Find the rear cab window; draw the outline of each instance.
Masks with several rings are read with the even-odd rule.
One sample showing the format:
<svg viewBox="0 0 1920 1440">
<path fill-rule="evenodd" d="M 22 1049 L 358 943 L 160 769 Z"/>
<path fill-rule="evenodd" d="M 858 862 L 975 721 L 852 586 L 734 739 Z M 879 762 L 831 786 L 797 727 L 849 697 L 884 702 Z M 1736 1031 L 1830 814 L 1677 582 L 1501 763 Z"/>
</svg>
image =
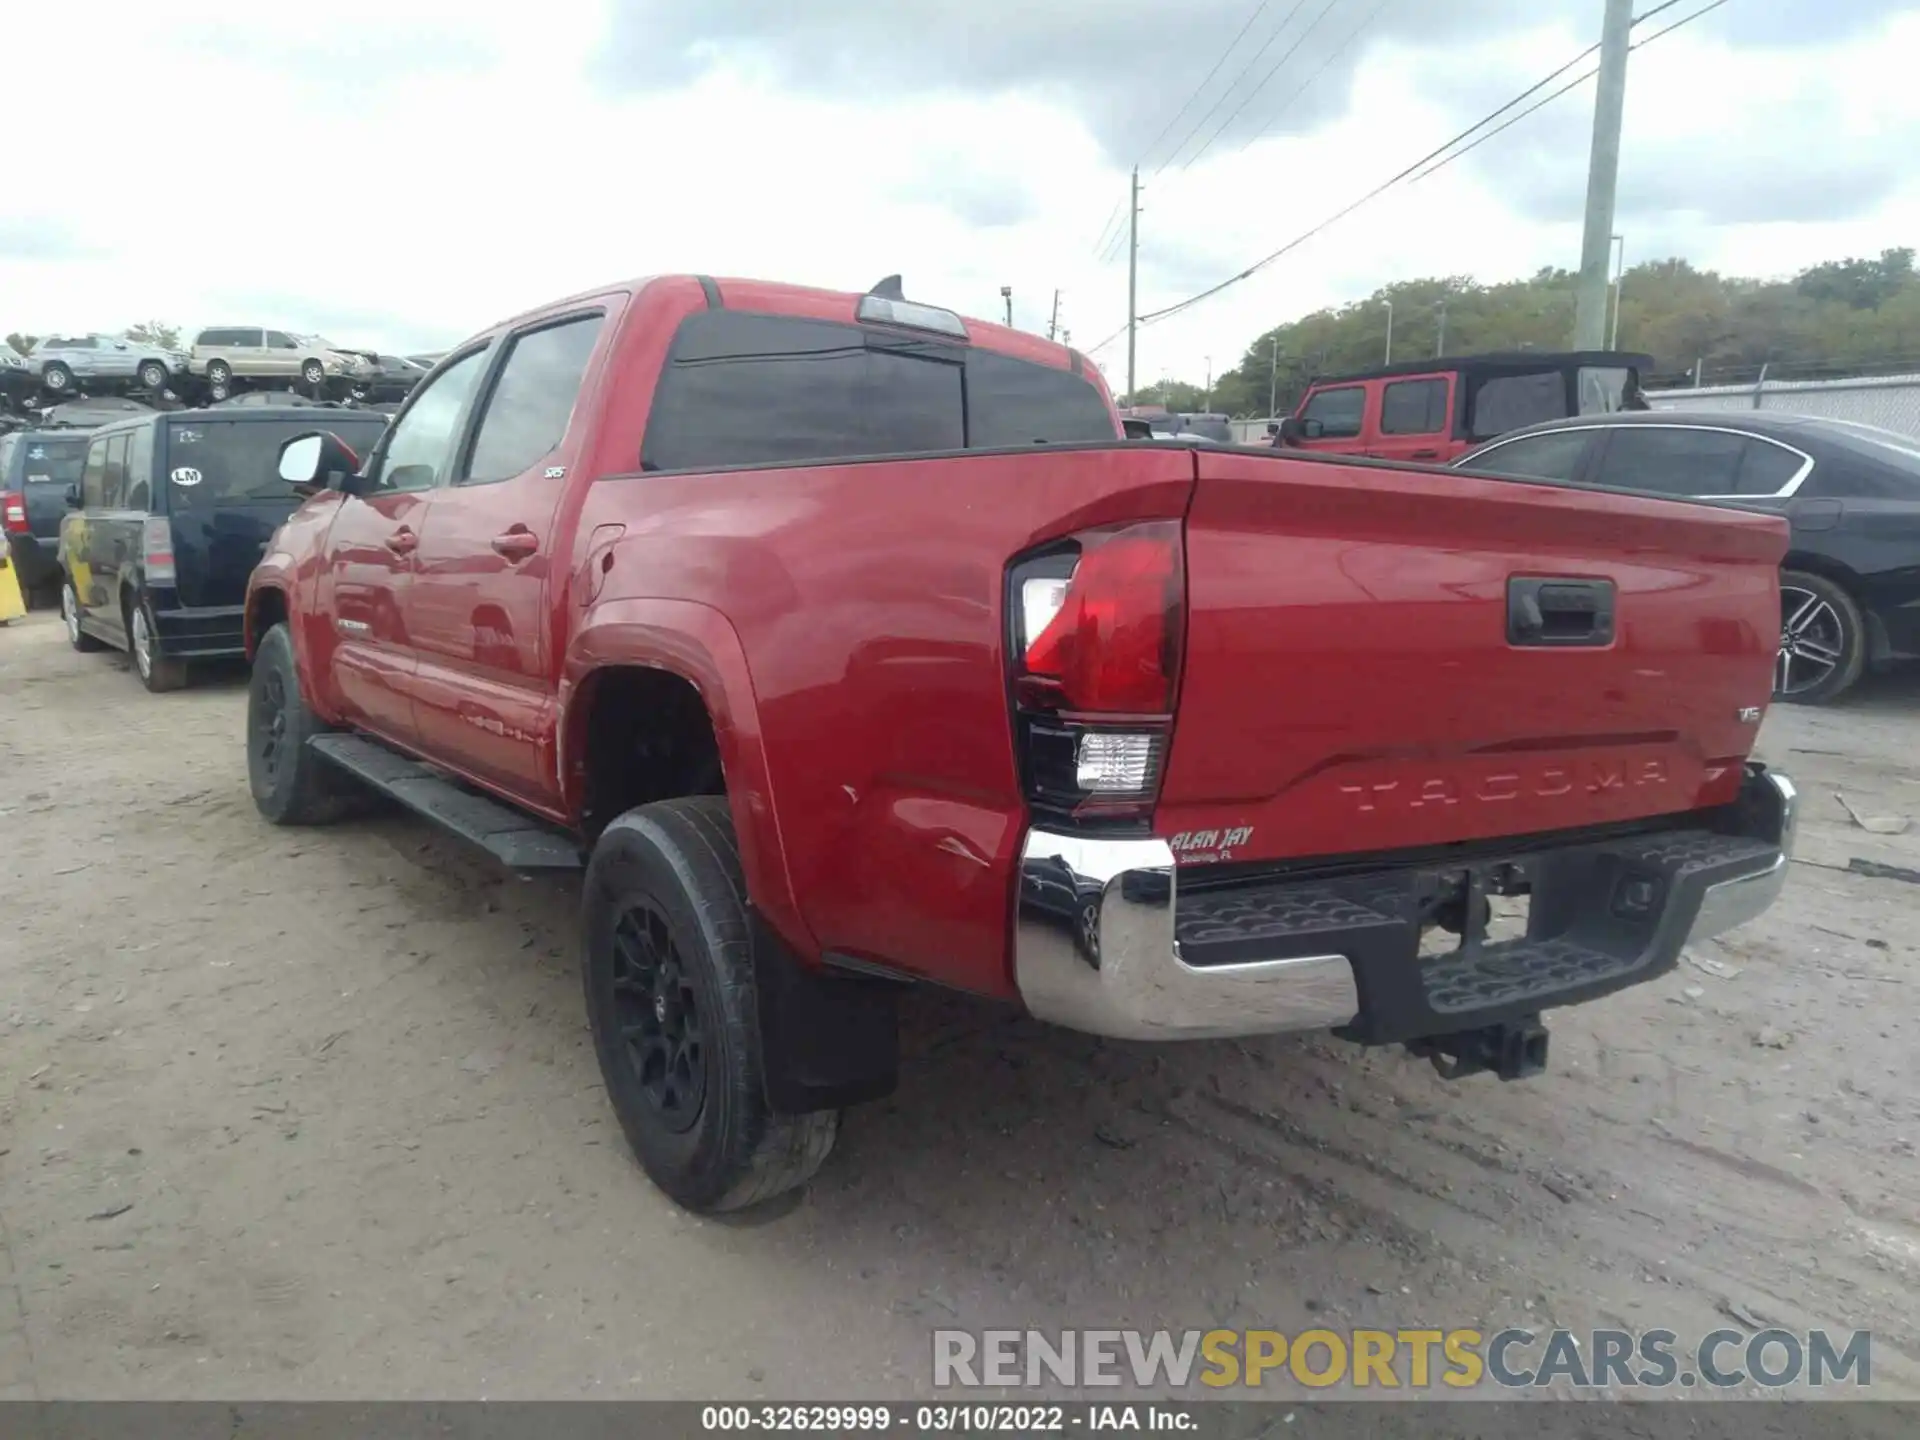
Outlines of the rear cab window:
<svg viewBox="0 0 1920 1440">
<path fill-rule="evenodd" d="M 718 468 L 952 451 L 964 449 L 1119 440 L 1121 432 L 1097 387 L 1070 371 L 908 332 L 803 318 L 720 310 L 696 313 L 682 322 L 656 391 L 641 456 L 643 470 Z"/>
<path fill-rule="evenodd" d="M 208 419 L 194 416 L 169 420 L 162 431 L 165 509 L 177 512 L 207 509 L 223 504 L 288 503 L 297 498 L 278 474 L 278 452 L 283 441 L 316 428 L 330 430 L 363 456 L 384 430 L 384 417 L 326 414 L 313 419 L 271 418 Z"/>
</svg>

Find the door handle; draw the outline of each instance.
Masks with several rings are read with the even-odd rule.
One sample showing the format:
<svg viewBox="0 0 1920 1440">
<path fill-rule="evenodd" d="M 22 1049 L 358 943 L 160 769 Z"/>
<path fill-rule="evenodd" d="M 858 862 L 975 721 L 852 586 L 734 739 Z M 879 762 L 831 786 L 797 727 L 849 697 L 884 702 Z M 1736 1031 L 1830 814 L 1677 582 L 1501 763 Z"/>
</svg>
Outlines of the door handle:
<svg viewBox="0 0 1920 1440">
<path fill-rule="evenodd" d="M 522 528 L 515 528 L 494 537 L 490 543 L 495 551 L 512 562 L 519 562 L 529 557 L 539 548 L 538 538 L 532 532 Z"/>
<path fill-rule="evenodd" d="M 1436 460 L 1440 458 L 1440 452 L 1436 449 L 1424 449 L 1412 452 L 1410 458 L 1416 460 Z"/>
<path fill-rule="evenodd" d="M 409 528 L 401 527 L 389 535 L 385 541 L 386 547 L 398 555 L 407 555 L 413 553 L 418 547 L 418 538 Z"/>
</svg>

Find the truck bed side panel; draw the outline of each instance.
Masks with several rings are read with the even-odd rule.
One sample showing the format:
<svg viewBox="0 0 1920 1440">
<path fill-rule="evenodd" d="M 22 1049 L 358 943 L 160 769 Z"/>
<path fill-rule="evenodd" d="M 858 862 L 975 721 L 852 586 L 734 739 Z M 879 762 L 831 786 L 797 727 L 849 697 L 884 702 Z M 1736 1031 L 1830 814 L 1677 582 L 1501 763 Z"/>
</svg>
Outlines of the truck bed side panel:
<svg viewBox="0 0 1920 1440">
<path fill-rule="evenodd" d="M 728 617 L 746 652 L 762 741 L 779 802 L 778 831 L 800 907 L 819 949 L 935 974 L 946 984 L 1006 995 L 1012 868 L 1026 819 L 1011 744 L 1002 593 L 1007 560 L 1032 545 L 1091 525 L 1182 516 L 1191 494 L 1194 460 L 1187 450 L 1052 447 L 1028 451 L 707 474 L 644 474 L 600 480 L 591 489 L 581 527 L 625 523 L 603 602 L 660 595 L 708 604 Z M 769 796 L 748 795 L 735 813 L 765 813 Z"/>
</svg>

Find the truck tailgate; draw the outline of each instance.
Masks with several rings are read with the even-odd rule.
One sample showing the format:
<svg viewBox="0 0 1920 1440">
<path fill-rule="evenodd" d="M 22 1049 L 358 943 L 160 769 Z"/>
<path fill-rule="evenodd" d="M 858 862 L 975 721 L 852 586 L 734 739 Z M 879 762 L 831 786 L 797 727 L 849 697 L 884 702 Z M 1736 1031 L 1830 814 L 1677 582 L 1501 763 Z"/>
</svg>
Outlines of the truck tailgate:
<svg viewBox="0 0 1920 1440">
<path fill-rule="evenodd" d="M 1780 518 L 1708 506 L 1445 473 L 1202 451 L 1186 535 L 1189 626 L 1174 736 L 1155 826 L 1185 863 L 1330 856 L 1577 828 L 1689 810 L 1732 800 L 1769 694 L 1779 621 L 1778 572 L 1788 533 Z M 1527 580 L 1563 581 L 1549 596 L 1605 596 L 1614 608 L 1610 640 L 1543 644 L 1524 618 Z M 1509 638 L 1511 606 L 1520 606 L 1522 633 Z M 1556 621 L 1547 638 L 1565 641 L 1569 632 Z"/>
</svg>

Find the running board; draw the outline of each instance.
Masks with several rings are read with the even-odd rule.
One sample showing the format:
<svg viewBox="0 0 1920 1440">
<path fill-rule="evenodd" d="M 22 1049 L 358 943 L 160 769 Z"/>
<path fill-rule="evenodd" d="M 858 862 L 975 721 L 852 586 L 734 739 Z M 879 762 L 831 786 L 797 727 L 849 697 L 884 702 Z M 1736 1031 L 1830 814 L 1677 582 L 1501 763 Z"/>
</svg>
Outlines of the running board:
<svg viewBox="0 0 1920 1440">
<path fill-rule="evenodd" d="M 585 865 L 580 848 L 569 836 L 545 826 L 505 804 L 472 791 L 431 768 L 366 737 L 352 734 L 332 733 L 312 736 L 307 743 L 312 749 L 359 780 L 460 837 L 489 852 L 504 865 L 516 871 L 578 871 Z"/>
</svg>

